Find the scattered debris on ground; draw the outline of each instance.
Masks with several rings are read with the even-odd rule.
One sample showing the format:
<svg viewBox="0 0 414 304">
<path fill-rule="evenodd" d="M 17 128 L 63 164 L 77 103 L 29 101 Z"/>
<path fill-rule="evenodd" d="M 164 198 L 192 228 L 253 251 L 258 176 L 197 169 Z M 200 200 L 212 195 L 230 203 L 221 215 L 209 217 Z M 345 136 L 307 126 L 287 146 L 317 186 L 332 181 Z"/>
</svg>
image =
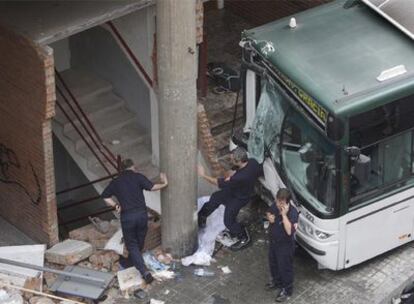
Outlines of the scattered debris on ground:
<svg viewBox="0 0 414 304">
<path fill-rule="evenodd" d="M 120 299 L 134 297 L 138 300 L 146 299 L 149 286 L 146 285 L 138 271 L 134 267 L 123 269 L 119 262 L 121 254 L 127 258 L 128 252 L 124 248 L 119 220 L 104 221 L 96 218 L 90 218 L 91 224 L 69 232 L 69 239 L 55 245 L 47 250 L 45 245 L 0 247 L 0 258 L 8 260 L 41 267 L 41 271 L 5 264 L 0 264 L 0 304 L 54 304 L 91 303 L 89 299 L 105 304 L 113 304 L 118 303 Z M 143 256 L 149 269 L 157 281 L 163 281 L 173 279 L 176 274 L 178 261 L 173 258 L 171 254 L 162 251 L 158 246 L 150 251 L 146 251 Z M 100 282 L 98 290 L 89 290 L 88 280 Z M 152 303 L 162 303 L 164 302 L 152 299 Z M 116 276 L 111 274 L 116 274 L 118 279 L 112 279 Z M 83 285 L 78 287 L 77 282 Z M 56 296 L 57 292 L 61 297 Z"/>
</svg>

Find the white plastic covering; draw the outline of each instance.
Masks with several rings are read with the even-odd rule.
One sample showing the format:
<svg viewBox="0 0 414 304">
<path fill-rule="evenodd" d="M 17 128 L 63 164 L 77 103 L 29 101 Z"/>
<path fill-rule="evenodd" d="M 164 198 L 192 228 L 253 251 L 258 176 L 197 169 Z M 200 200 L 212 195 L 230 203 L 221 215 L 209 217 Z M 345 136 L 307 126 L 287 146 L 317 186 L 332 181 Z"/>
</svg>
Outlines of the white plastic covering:
<svg viewBox="0 0 414 304">
<path fill-rule="evenodd" d="M 184 266 L 188 266 L 192 264 L 203 266 L 209 266 L 211 262 L 213 251 L 214 253 L 215 241 L 216 237 L 225 229 L 224 220 L 224 206 L 222 205 L 218 208 L 208 217 L 205 229 L 200 229 L 198 237 L 198 242 L 199 246 L 197 250 L 193 255 L 183 258 L 181 261 Z M 209 196 L 199 197 L 198 202 L 198 211 L 205 203 L 209 201 L 210 197 Z"/>
</svg>

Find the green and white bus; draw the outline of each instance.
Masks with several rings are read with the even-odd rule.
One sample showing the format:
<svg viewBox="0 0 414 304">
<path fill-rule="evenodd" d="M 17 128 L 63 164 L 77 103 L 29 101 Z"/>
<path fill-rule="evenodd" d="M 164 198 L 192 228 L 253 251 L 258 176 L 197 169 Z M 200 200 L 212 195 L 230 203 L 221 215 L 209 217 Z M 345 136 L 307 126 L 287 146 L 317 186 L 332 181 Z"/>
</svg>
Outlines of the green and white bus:
<svg viewBox="0 0 414 304">
<path fill-rule="evenodd" d="M 294 202 L 300 212 L 296 241 L 316 259 L 320 267 L 337 270 L 353 266 L 413 240 L 414 228 L 414 42 L 384 18 L 359 1 L 343 1 L 339 0 L 295 15 L 295 19 L 287 18 L 244 32 L 240 44 L 243 49 L 243 88 L 246 121 L 244 137 L 232 136 L 233 143 L 247 145 L 251 155 L 264 163 L 264 176 L 261 180 L 261 195 L 271 203 L 278 187 L 287 186 L 294 193 Z"/>
</svg>

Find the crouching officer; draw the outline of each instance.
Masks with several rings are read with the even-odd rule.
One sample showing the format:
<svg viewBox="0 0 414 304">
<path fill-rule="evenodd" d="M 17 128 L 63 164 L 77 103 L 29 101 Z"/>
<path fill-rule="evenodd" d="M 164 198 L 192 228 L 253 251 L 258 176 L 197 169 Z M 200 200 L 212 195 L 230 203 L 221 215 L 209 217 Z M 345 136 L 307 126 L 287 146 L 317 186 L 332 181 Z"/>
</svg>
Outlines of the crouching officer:
<svg viewBox="0 0 414 304">
<path fill-rule="evenodd" d="M 295 244 L 294 234 L 297 228 L 298 216 L 298 212 L 295 207 L 290 204 L 291 195 L 288 189 L 282 188 L 277 192 L 275 202 L 269 209 L 267 213 L 267 218 L 270 223 L 270 228 L 269 264 L 272 281 L 266 285 L 267 290 L 276 289 L 276 302 L 284 302 L 292 295 L 293 287 L 293 260 Z"/>
<path fill-rule="evenodd" d="M 203 167 L 199 166 L 198 174 L 212 184 L 217 186 L 221 189 L 213 193 L 210 198 L 209 202 L 205 203 L 198 214 L 198 223 L 200 228 L 205 228 L 207 217 L 211 214 L 222 204 L 225 206 L 224 221 L 225 226 L 229 231 L 232 238 L 238 238 L 238 242 L 232 245 L 230 249 L 237 250 L 242 249 L 250 243 L 250 238 L 246 228 L 242 227 L 237 221 L 237 216 L 239 212 L 249 201 L 254 192 L 254 185 L 261 171 L 261 165 L 254 159 L 249 159 L 246 149 L 239 147 L 232 152 L 232 158 L 234 165 L 238 168 L 232 176 L 225 178 L 221 177 L 217 178 L 206 175 Z"/>
<path fill-rule="evenodd" d="M 102 196 L 106 203 L 111 206 L 116 208 L 121 214 L 121 225 L 124 241 L 129 254 L 128 258 L 140 273 L 147 284 L 149 284 L 153 281 L 153 277 L 146 267 L 141 253 L 144 247 L 145 238 L 148 227 L 148 217 L 146 204 L 143 192 L 143 190 L 152 191 L 157 191 L 163 189 L 169 184 L 166 175 L 163 173 L 160 174 L 161 184 L 154 184 L 142 174 L 138 173 L 131 159 L 125 159 L 122 163 L 122 171 L 118 177 L 112 181 L 103 191 Z M 120 205 L 119 207 L 112 198 L 112 195 L 116 197 Z"/>
</svg>

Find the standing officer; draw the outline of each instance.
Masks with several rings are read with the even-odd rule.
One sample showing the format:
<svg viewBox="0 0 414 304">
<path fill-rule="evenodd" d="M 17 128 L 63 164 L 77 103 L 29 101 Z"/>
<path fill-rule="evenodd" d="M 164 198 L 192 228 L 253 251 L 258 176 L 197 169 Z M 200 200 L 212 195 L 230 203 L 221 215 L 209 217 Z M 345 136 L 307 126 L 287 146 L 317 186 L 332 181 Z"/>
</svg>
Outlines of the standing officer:
<svg viewBox="0 0 414 304">
<path fill-rule="evenodd" d="M 116 208 L 121 214 L 121 225 L 124 241 L 129 254 L 128 258 L 140 273 L 147 284 L 149 284 L 153 281 L 153 277 L 146 267 L 141 253 L 143 249 L 147 231 L 148 217 L 146 204 L 143 192 L 143 190 L 152 191 L 157 191 L 163 189 L 169 184 L 166 175 L 162 172 L 160 176 L 162 184 L 154 184 L 142 174 L 138 173 L 131 159 L 125 159 L 122 163 L 122 171 L 118 177 L 112 181 L 103 191 L 102 196 L 106 203 L 111 206 Z M 120 205 L 119 207 L 112 198 L 112 195 L 116 197 Z"/>
<path fill-rule="evenodd" d="M 267 218 L 270 223 L 270 235 L 269 258 L 269 264 L 272 281 L 266 285 L 266 289 L 276 289 L 276 302 L 284 302 L 291 296 L 293 289 L 293 258 L 295 245 L 294 234 L 297 227 L 298 213 L 295 207 L 290 204 L 291 195 L 288 189 L 282 188 L 277 192 L 275 202 L 269 209 L 267 213 Z"/>
<path fill-rule="evenodd" d="M 222 204 L 225 206 L 224 223 L 229 231 L 232 238 L 237 237 L 239 241 L 230 247 L 234 250 L 241 249 L 249 244 L 250 238 L 246 228 L 242 227 L 237 221 L 237 216 L 241 208 L 245 206 L 249 201 L 254 191 L 254 185 L 261 171 L 261 167 L 255 159 L 249 159 L 245 149 L 238 147 L 232 152 L 232 158 L 234 165 L 238 167 L 235 173 L 231 176 L 227 178 L 217 178 L 206 175 L 203 167 L 199 166 L 198 174 L 212 184 L 217 186 L 221 189 L 213 193 L 208 202 L 204 204 L 198 214 L 198 223 L 200 228 L 205 228 L 207 217 L 217 209 Z"/>
</svg>

